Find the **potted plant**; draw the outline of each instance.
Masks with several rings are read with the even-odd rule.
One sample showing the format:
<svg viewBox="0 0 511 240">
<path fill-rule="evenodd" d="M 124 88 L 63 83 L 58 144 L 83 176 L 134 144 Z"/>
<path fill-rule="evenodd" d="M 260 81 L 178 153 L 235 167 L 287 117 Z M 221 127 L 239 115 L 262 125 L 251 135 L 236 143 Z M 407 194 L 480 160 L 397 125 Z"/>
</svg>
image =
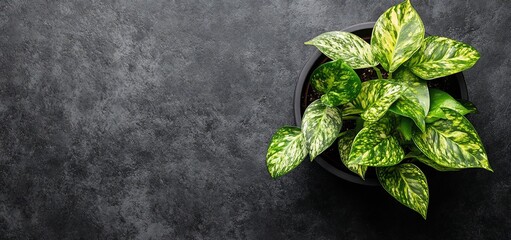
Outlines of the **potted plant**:
<svg viewBox="0 0 511 240">
<path fill-rule="evenodd" d="M 306 107 L 300 127 L 286 126 L 278 129 L 271 139 L 266 157 L 267 169 L 274 179 L 289 172 L 297 166 L 308 156 L 312 161 L 336 141 L 340 162 L 363 179 L 369 168 L 374 168 L 379 182 L 384 189 L 399 202 L 426 217 L 429 200 L 429 191 L 426 177 L 417 165 L 423 164 L 439 171 L 454 171 L 466 168 L 481 168 L 492 171 L 482 143 L 475 129 L 464 115 L 475 111 L 475 107 L 468 101 L 458 101 L 447 93 L 428 84 L 431 80 L 452 75 L 472 67 L 479 58 L 479 54 L 472 46 L 444 37 L 426 36 L 422 21 L 409 0 L 405 1 L 385 11 L 374 24 L 370 44 L 351 32 L 326 32 L 305 43 L 314 46 L 332 60 L 318 66 L 310 76 L 310 84 L 321 95 Z M 375 77 L 361 80 L 357 71 L 369 69 L 375 73 Z"/>
</svg>

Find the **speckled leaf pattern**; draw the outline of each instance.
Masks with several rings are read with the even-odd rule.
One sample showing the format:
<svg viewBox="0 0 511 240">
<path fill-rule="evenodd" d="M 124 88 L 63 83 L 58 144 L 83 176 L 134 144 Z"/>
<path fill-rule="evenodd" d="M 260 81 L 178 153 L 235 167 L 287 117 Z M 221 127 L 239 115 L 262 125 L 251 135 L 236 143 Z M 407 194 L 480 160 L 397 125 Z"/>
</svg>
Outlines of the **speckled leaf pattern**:
<svg viewBox="0 0 511 240">
<path fill-rule="evenodd" d="M 369 68 L 378 65 L 378 63 L 374 58 L 369 44 L 356 35 L 348 32 L 335 31 L 324 33 L 305 43 L 306 44 L 315 46 L 324 54 L 333 60 L 343 59 L 348 65 L 354 69 Z"/>
<path fill-rule="evenodd" d="M 344 111 L 351 113 L 361 112 L 361 116 L 365 121 L 374 122 L 379 120 L 386 113 L 389 108 L 401 95 L 404 89 L 404 88 L 401 84 L 387 80 L 370 80 L 362 83 L 362 87 L 358 96 L 351 102 L 345 105 Z"/>
<path fill-rule="evenodd" d="M 478 110 L 476 106 L 471 102 L 467 100 L 461 99 L 457 99 L 456 101 L 463 105 L 469 112 L 470 113 L 478 113 Z"/>
<path fill-rule="evenodd" d="M 308 153 L 304 135 L 302 133 L 300 128 L 287 126 L 279 129 L 277 131 L 273 136 L 269 145 L 266 157 L 267 168 L 270 174 L 274 179 L 287 173 L 299 165 L 304 160 Z"/>
<path fill-rule="evenodd" d="M 392 196 L 401 203 L 422 215 L 423 218 L 426 219 L 429 200 L 429 190 L 426 177 L 422 171 L 415 165 L 411 163 L 405 163 L 397 166 L 381 168 L 376 169 L 378 179 L 385 190 Z"/>
<path fill-rule="evenodd" d="M 445 119 L 445 114 L 442 108 L 448 108 L 457 112 L 461 114 L 461 115 L 465 115 L 469 113 L 476 111 L 474 108 L 468 109 L 462 104 L 456 100 L 446 92 L 433 88 L 429 89 L 431 105 L 430 110 L 426 118 L 426 122 L 430 123 L 435 121 L 439 119 Z"/>
<path fill-rule="evenodd" d="M 335 107 L 329 107 L 323 104 L 320 100 L 316 100 L 307 107 L 305 111 L 301 126 L 306 140 L 309 151 L 311 161 L 329 147 L 333 144 L 339 133 L 342 125 L 341 111 Z"/>
<path fill-rule="evenodd" d="M 393 79 L 400 82 L 406 86 L 406 88 L 403 92 L 400 98 L 391 106 L 389 110 L 399 115 L 407 117 L 412 119 L 420 130 L 425 132 L 425 119 L 430 107 L 430 103 L 428 87 L 426 82 L 416 77 L 413 73 L 408 70 L 400 68 L 394 75 Z"/>
<path fill-rule="evenodd" d="M 393 127 L 390 120 L 385 117 L 379 121 L 367 125 L 358 133 L 353 141 L 347 164 L 354 165 L 377 166 L 393 166 L 400 162 L 404 157 L 404 152 L 397 139 L 389 133 Z"/>
<path fill-rule="evenodd" d="M 408 153 L 405 157 L 405 159 L 409 158 L 413 158 L 423 163 L 424 164 L 429 166 L 433 168 L 438 171 L 457 171 L 460 169 L 456 169 L 447 167 L 440 165 L 426 156 L 421 151 L 417 149 L 413 149 L 412 151 Z"/>
<path fill-rule="evenodd" d="M 355 164 L 350 164 L 348 163 L 349 157 L 350 152 L 353 141 L 357 133 L 355 130 L 348 130 L 338 138 L 338 148 L 341 160 L 346 167 L 351 171 L 357 174 L 363 179 L 365 178 L 365 174 L 367 170 L 367 166 Z"/>
<path fill-rule="evenodd" d="M 477 133 L 471 123 L 461 114 L 453 110 L 446 108 L 442 108 L 445 114 L 445 119 L 440 119 L 432 123 L 426 125 L 426 133 L 414 132 L 413 141 L 418 148 L 429 158 L 434 161 L 439 165 L 451 168 L 483 168 L 492 171 L 483 145 Z"/>
<path fill-rule="evenodd" d="M 361 82 L 359 77 L 353 69 L 340 59 L 335 61 L 329 62 L 321 65 L 315 70 L 311 76 L 311 83 L 316 90 L 324 94 L 322 95 L 321 100 L 326 106 L 336 106 L 347 103 L 354 99 L 359 94 L 361 87 Z"/>
<path fill-rule="evenodd" d="M 381 63 L 382 67 L 389 72 L 393 72 L 397 70 L 399 66 L 409 59 L 420 47 L 423 40 L 425 32 L 423 23 L 418 14 L 412 6 L 409 0 L 403 2 L 390 8 L 381 15 L 375 24 L 373 29 L 371 43 L 372 51 L 377 61 Z"/>
<path fill-rule="evenodd" d="M 463 71 L 472 67 L 477 62 L 480 57 L 480 55 L 477 50 L 467 44 L 443 37 L 435 36 L 430 36 L 425 38 L 421 47 L 406 64 L 416 75 L 423 79 L 428 80 L 446 76 Z"/>
<path fill-rule="evenodd" d="M 359 108 L 357 108 L 354 104 L 353 106 L 353 102 L 350 102 L 350 103 L 343 105 L 342 112 L 342 116 L 345 117 L 343 116 L 355 115 L 363 113 L 363 109 Z"/>
</svg>

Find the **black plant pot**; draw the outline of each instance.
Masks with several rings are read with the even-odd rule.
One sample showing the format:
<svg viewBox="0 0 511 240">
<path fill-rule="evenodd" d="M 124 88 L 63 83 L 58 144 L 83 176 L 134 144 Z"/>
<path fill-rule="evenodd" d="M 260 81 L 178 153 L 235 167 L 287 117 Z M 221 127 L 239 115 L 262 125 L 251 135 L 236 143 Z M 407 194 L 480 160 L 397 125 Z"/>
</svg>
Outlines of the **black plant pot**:
<svg viewBox="0 0 511 240">
<path fill-rule="evenodd" d="M 309 59 L 302 71 L 296 86 L 294 97 L 294 105 L 295 119 L 297 126 L 300 126 L 303 114 L 306 108 L 312 101 L 316 97 L 317 93 L 313 90 L 309 80 L 313 71 L 320 65 L 331 60 L 318 50 Z M 379 185 L 373 170 L 367 172 L 365 181 L 357 175 L 348 170 L 341 162 L 337 148 L 337 142 L 315 159 L 314 161 L 318 163 L 325 169 L 336 176 L 348 181 L 359 184 L 371 186 L 375 186 Z M 442 90 L 447 92 L 452 96 L 459 99 L 468 100 L 468 93 L 462 72 L 445 77 L 428 81 L 428 85 Z M 358 24 L 341 30 L 347 32 L 352 32 L 368 42 L 370 41 L 374 22 Z M 360 77 L 361 72 L 357 71 Z"/>
</svg>

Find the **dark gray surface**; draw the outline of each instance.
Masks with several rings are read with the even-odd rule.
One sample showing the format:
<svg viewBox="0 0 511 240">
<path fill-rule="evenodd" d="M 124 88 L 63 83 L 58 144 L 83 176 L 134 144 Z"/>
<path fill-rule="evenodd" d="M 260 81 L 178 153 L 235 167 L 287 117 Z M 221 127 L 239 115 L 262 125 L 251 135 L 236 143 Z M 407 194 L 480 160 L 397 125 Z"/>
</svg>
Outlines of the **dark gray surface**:
<svg viewBox="0 0 511 240">
<path fill-rule="evenodd" d="M 413 0 L 429 33 L 454 38 L 471 44 L 481 52 L 482 57 L 475 67 L 465 73 L 471 99 L 480 109 L 480 113 L 470 117 L 485 143 L 495 173 L 478 170 L 430 174 L 431 202 L 427 221 L 399 204 L 379 188 L 364 187 L 345 182 L 330 175 L 314 163 L 304 163 L 292 173 L 276 181 L 271 180 L 265 168 L 264 157 L 269 137 L 279 126 L 293 123 L 292 100 L 294 85 L 301 69 L 314 49 L 303 45 L 305 41 L 324 31 L 341 29 L 356 23 L 376 20 L 380 13 L 398 1 L 234 1 L 27 1 L 1 0 L 0 9 L 0 239 L 379 239 L 511 239 L 511 147 L 510 143 L 511 43 L 511 2 L 506 0 L 470 1 Z"/>
</svg>

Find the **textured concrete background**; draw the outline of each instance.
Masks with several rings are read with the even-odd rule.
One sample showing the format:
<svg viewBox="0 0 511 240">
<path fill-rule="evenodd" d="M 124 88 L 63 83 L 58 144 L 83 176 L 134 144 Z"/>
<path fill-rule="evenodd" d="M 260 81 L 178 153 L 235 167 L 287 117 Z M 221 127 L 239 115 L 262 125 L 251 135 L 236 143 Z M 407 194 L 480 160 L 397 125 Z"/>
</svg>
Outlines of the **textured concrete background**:
<svg viewBox="0 0 511 240">
<path fill-rule="evenodd" d="M 431 203 L 427 221 L 399 204 L 379 188 L 358 186 L 335 178 L 314 163 L 304 163 L 292 173 L 276 181 L 271 180 L 265 168 L 264 158 L 269 137 L 280 125 L 293 124 L 292 100 L 294 85 L 301 69 L 315 48 L 302 45 L 305 41 L 325 31 L 342 29 L 353 24 L 375 20 L 385 9 L 399 1 L 370 0 L 321 1 L 155 0 L 77 1 L 1 0 L 0 9 L 0 239 L 361 239 L 511 239 L 511 127 L 510 123 L 511 63 L 511 0 L 468 1 L 413 0 L 429 33 L 454 38 L 471 44 L 481 52 L 482 57 L 476 66 L 465 73 L 471 99 L 480 109 L 480 113 L 470 117 L 485 143 L 495 173 L 475 170 L 430 175 Z"/>
</svg>

